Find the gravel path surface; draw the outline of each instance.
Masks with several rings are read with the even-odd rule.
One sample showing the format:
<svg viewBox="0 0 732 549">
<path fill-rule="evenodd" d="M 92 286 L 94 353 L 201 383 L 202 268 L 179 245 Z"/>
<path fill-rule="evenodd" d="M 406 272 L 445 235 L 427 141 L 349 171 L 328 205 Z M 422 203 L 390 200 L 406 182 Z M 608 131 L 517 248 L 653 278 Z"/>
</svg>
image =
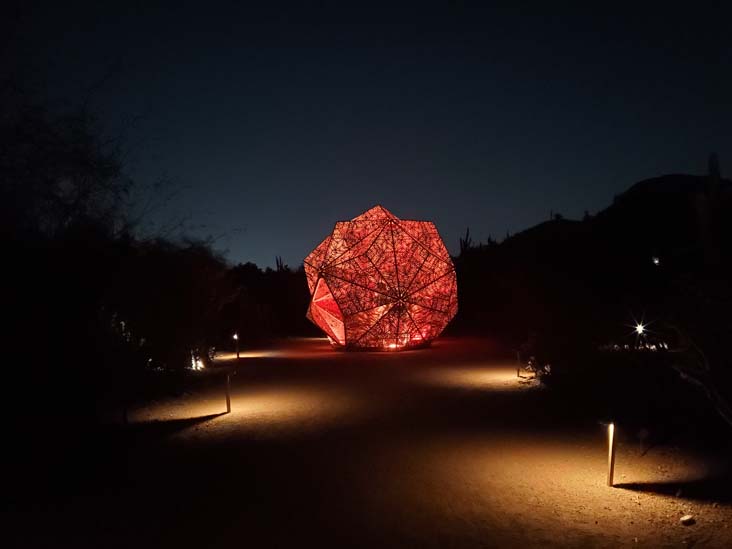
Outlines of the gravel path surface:
<svg viewBox="0 0 732 549">
<path fill-rule="evenodd" d="M 321 340 L 291 340 L 273 349 L 243 352 L 232 385 L 232 414 L 225 414 L 223 387 L 216 383 L 169 401 L 152 403 L 131 413 L 132 424 L 116 436 L 125 438 L 111 461 L 101 457 L 92 486 L 67 479 L 64 497 L 46 501 L 42 496 L 33 507 L 19 505 L 4 513 L 6 532 L 17 546 L 138 547 L 556 547 L 732 547 L 732 495 L 714 479 L 724 473 L 722 456 L 698 455 L 672 447 L 655 447 L 642 457 L 634 439 L 624 433 L 620 424 L 615 488 L 606 487 L 606 433 L 598 418 L 583 418 L 541 387 L 517 383 L 514 364 L 484 340 L 442 339 L 430 349 L 403 353 L 338 353 Z M 694 524 L 682 525 L 680 517 L 693 514 Z M 238 362 L 230 355 L 221 355 L 219 364 Z"/>
</svg>

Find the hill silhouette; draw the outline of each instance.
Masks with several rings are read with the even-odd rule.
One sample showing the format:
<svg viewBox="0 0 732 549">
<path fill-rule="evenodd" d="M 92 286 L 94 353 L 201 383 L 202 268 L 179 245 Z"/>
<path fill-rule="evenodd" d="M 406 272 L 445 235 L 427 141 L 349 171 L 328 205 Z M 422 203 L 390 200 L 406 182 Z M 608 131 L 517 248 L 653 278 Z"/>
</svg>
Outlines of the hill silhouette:
<svg viewBox="0 0 732 549">
<path fill-rule="evenodd" d="M 592 395 L 592 399 L 607 399 L 607 409 L 617 416 L 617 394 L 622 394 L 626 418 L 659 426 L 700 416 L 702 407 L 693 404 L 697 388 L 725 420 L 732 424 L 732 377 L 726 344 L 731 328 L 728 312 L 732 306 L 732 272 L 731 239 L 732 183 L 713 171 L 707 176 L 671 174 L 638 182 L 617 197 L 607 208 L 578 222 L 558 216 L 496 243 L 464 246 L 456 261 L 461 305 L 452 332 L 494 336 L 521 353 L 523 361 L 534 355 L 541 364 L 552 364 L 552 384 L 569 384 L 568 398 L 577 404 L 582 395 Z M 608 354 L 607 349 L 638 349 L 638 335 L 634 329 L 640 321 L 646 328 L 644 339 L 664 343 L 670 350 L 650 357 L 634 352 Z M 696 429 L 707 420 L 694 422 Z M 618 382 L 632 378 L 634 383 Z"/>
<path fill-rule="evenodd" d="M 638 182 L 616 198 L 615 202 L 596 216 L 595 221 L 599 229 L 620 238 L 629 238 L 636 248 L 665 254 L 667 258 L 676 258 L 691 253 L 703 253 L 706 239 L 716 236 L 706 233 L 713 231 L 718 239 L 724 236 L 725 226 L 713 224 L 723 222 L 720 213 L 729 207 L 732 199 L 732 182 L 707 176 L 673 174 Z"/>
<path fill-rule="evenodd" d="M 667 299 L 670 285 L 680 278 L 698 279 L 719 274 L 729 269 L 730 224 L 726 215 L 732 204 L 732 181 L 708 176 L 673 174 L 640 181 L 621 194 L 605 209 L 581 221 L 567 220 L 559 216 L 518 233 L 497 244 L 471 246 L 463 250 L 456 262 L 459 276 L 460 310 L 455 329 L 476 332 L 486 331 L 503 335 L 517 344 L 532 330 L 552 332 L 591 318 L 601 333 L 608 333 L 604 324 L 615 325 L 630 312 L 650 309 Z"/>
</svg>

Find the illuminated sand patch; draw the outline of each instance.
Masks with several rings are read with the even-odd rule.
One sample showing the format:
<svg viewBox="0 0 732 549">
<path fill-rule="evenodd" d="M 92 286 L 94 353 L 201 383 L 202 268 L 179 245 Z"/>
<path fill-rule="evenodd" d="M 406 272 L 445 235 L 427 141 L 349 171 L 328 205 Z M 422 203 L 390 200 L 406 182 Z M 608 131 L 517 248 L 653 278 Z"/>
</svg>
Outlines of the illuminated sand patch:
<svg viewBox="0 0 732 549">
<path fill-rule="evenodd" d="M 363 415 L 365 408 L 362 402 L 353 396 L 331 389 L 295 386 L 274 388 L 258 387 L 233 390 L 231 397 L 231 413 L 225 414 L 225 402 L 223 390 L 190 395 L 151 404 L 135 411 L 132 417 L 132 423 L 143 424 L 173 422 L 181 422 L 182 426 L 174 435 L 184 437 L 200 431 L 208 436 L 256 437 L 274 438 L 293 435 L 297 436 L 326 429 L 355 420 Z"/>
<path fill-rule="evenodd" d="M 581 546 L 621 546 L 637 542 L 648 546 L 658 546 L 670 541 L 678 544 L 685 532 L 678 519 L 688 512 L 712 523 L 732 519 L 730 507 L 713 507 L 711 503 L 606 486 L 606 448 L 602 430 L 580 436 L 551 436 L 491 433 L 485 436 L 468 435 L 424 438 L 405 447 L 400 445 L 382 451 L 371 466 L 377 473 L 362 489 L 369 507 L 385 529 L 404 533 L 413 545 L 435 545 L 434 539 L 422 538 L 420 525 L 436 523 L 445 539 L 480 546 L 482 541 L 499 538 L 511 546 L 557 545 L 562 540 L 556 536 L 561 532 Z M 619 445 L 616 466 L 616 482 L 683 482 L 704 478 L 709 472 L 709 465 L 699 458 L 661 450 L 643 457 L 631 446 Z M 659 529 L 668 532 L 668 540 L 658 539 Z M 717 534 L 720 540 L 730 538 L 730 533 L 723 531 Z"/>
<path fill-rule="evenodd" d="M 533 384 L 525 384 L 516 376 L 516 366 L 494 365 L 473 365 L 464 367 L 448 367 L 437 369 L 433 369 L 415 374 L 415 379 L 420 383 L 440 387 L 450 387 L 468 390 L 473 389 L 479 389 L 493 391 L 516 391 L 539 385 Z"/>
<path fill-rule="evenodd" d="M 245 365 L 248 359 L 323 359 L 338 360 L 341 355 L 335 351 L 326 338 L 319 337 L 317 338 L 292 338 L 287 340 L 285 345 L 277 347 L 266 347 L 244 348 L 240 349 L 239 360 L 239 365 Z M 225 363 L 237 362 L 236 352 L 217 352 L 215 358 L 215 362 L 224 364 Z"/>
<path fill-rule="evenodd" d="M 273 350 L 259 349 L 257 350 L 241 350 L 239 354 L 239 360 L 258 358 L 275 358 L 281 355 L 281 351 Z M 237 357 L 235 352 L 221 352 L 216 354 L 215 359 L 216 362 L 237 362 Z"/>
</svg>

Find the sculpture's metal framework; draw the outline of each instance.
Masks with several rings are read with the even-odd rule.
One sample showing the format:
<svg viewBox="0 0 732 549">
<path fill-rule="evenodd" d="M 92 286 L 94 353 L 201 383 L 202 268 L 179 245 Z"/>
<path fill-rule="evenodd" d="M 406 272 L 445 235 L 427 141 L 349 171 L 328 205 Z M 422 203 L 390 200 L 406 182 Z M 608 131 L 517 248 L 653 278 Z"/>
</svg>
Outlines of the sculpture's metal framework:
<svg viewBox="0 0 732 549">
<path fill-rule="evenodd" d="M 354 219 L 336 223 L 333 232 L 313 250 L 304 263 L 311 299 L 307 317 L 323 330 L 334 345 L 348 349 L 371 349 L 394 350 L 423 346 L 439 335 L 457 312 L 457 286 L 454 266 L 448 252 L 433 222 L 401 220 L 381 206 L 375 206 Z"/>
</svg>

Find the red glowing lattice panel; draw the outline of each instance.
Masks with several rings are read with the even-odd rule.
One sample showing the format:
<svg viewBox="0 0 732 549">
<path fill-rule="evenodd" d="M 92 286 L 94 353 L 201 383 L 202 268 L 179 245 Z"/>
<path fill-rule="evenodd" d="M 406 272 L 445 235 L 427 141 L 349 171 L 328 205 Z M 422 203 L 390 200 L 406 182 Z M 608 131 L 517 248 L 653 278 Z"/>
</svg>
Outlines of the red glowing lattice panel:
<svg viewBox="0 0 732 549">
<path fill-rule="evenodd" d="M 374 349 L 400 349 L 424 345 L 440 334 L 457 312 L 457 287 L 454 266 L 433 222 L 401 220 L 380 205 L 351 220 L 336 223 L 333 232 L 321 242 L 305 260 L 304 265 L 311 297 L 307 317 L 326 333 L 333 344 L 347 348 Z"/>
</svg>

